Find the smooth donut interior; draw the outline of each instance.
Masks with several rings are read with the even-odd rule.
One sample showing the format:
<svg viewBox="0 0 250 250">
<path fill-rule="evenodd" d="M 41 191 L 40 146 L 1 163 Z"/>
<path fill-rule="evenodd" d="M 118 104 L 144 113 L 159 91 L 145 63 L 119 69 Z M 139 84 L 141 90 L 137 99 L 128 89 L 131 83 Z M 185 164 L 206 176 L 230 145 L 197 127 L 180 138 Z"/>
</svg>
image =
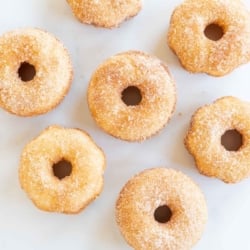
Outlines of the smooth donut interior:
<svg viewBox="0 0 250 250">
<path fill-rule="evenodd" d="M 20 65 L 18 69 L 18 75 L 20 79 L 24 82 L 26 82 L 30 81 L 34 79 L 36 75 L 36 70 L 35 66 L 29 63 L 30 62 L 23 61 L 25 62 L 20 63 Z"/>
<path fill-rule="evenodd" d="M 135 106 L 140 104 L 142 100 L 142 94 L 140 89 L 136 86 L 129 86 L 123 90 L 121 94 L 121 98 L 124 103 L 128 106 Z"/>
<path fill-rule="evenodd" d="M 221 137 L 221 143 L 227 151 L 237 151 L 242 147 L 243 143 L 243 137 L 241 133 L 236 129 L 228 129 L 230 130 L 226 130 L 225 132 Z"/>
<path fill-rule="evenodd" d="M 218 41 L 223 37 L 225 33 L 225 29 L 221 25 L 216 22 L 212 22 L 205 26 L 204 33 L 204 35 L 210 40 L 214 41 Z"/>
<path fill-rule="evenodd" d="M 54 176 L 58 178 L 60 180 L 64 179 L 66 177 L 71 175 L 72 171 L 72 166 L 71 162 L 63 158 L 62 159 L 52 165 L 53 172 Z"/>
<path fill-rule="evenodd" d="M 157 222 L 162 223 L 166 223 L 171 220 L 172 215 L 172 211 L 169 206 L 165 205 L 164 205 L 157 207 L 154 212 L 154 218 Z"/>
</svg>

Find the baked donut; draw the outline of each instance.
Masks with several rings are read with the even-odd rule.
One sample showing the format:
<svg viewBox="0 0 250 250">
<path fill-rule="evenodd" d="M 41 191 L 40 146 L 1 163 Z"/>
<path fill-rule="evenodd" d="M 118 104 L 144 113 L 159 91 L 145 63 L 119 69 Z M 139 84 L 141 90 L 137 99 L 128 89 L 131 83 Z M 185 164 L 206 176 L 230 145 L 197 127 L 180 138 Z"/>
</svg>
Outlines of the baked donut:
<svg viewBox="0 0 250 250">
<path fill-rule="evenodd" d="M 37 29 L 27 28 L 29 29 L 21 29 L 5 33 L 0 38 L 0 106 L 9 112 L 21 116 L 32 116 L 42 114 L 48 112 L 60 103 L 68 91 L 72 81 L 72 67 L 69 55 L 67 51 L 61 43 L 53 36 L 44 31 Z"/>
<path fill-rule="evenodd" d="M 166 125 L 170 118 L 175 108 L 176 98 L 175 84 L 170 74 L 166 65 L 160 60 L 145 53 L 136 51 L 128 51 L 130 52 L 120 53 L 110 58 L 100 65 L 92 76 L 88 89 L 88 102 L 91 113 L 98 125 L 105 131 L 115 137 L 129 141 L 141 141 L 154 135 Z M 139 98 L 130 103 L 125 100 L 130 95 L 137 94 Z"/>
<path fill-rule="evenodd" d="M 50 126 L 45 130 L 36 138 L 27 144 L 23 150 L 21 157 L 19 171 L 19 178 L 21 186 L 33 202 L 39 209 L 51 212 L 57 212 L 70 214 L 79 212 L 100 194 L 103 186 L 103 174 L 105 166 L 105 157 L 102 151 L 85 132 L 78 129 L 68 129 L 57 126 Z"/>
<path fill-rule="evenodd" d="M 222 76 L 228 74 L 240 65 L 249 62 L 250 58 L 250 14 L 245 5 L 239 0 L 185 0 L 181 5 L 176 8 L 172 15 L 168 35 L 168 43 L 170 48 L 175 52 L 184 68 L 193 73 L 202 72 L 215 76 Z"/>
<path fill-rule="evenodd" d="M 96 1 L 90 0 L 67 0 L 67 1 L 71 8 L 74 14 L 81 22 L 107 28 L 117 27 L 119 24 L 125 20 L 138 14 L 142 7 L 142 0 L 115 0 L 117 1 L 109 0 Z"/>
<path fill-rule="evenodd" d="M 194 158 L 198 169 L 202 174 L 220 179 L 227 183 L 235 183 L 240 181 L 250 175 L 250 103 L 242 101 L 235 97 L 228 96 L 218 99 L 212 104 L 198 109 L 192 118 L 191 124 L 186 136 L 185 141 L 186 148 Z M 226 147 L 223 144 L 223 138 L 227 133 L 229 137 L 231 132 L 231 136 L 235 135 L 235 144 L 238 134 L 238 146 L 233 144 Z"/>
<path fill-rule="evenodd" d="M 126 240 L 134 249 L 139 250 L 151 249 L 154 250 L 184 250 L 189 249 L 201 238 L 207 219 L 207 211 L 206 202 L 202 193 L 197 185 L 188 177 L 182 173 L 171 169 L 161 168 L 157 168 L 144 171 L 134 177 L 123 187 L 116 204 L 116 220 L 120 228 L 122 234 Z"/>
</svg>

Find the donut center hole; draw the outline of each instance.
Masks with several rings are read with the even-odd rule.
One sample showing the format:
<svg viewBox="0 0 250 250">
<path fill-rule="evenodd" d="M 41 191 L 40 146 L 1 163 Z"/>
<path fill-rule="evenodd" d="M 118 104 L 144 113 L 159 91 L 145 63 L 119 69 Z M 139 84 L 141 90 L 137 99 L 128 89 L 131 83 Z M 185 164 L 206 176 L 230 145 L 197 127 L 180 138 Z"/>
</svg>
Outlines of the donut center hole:
<svg viewBox="0 0 250 250">
<path fill-rule="evenodd" d="M 72 164 L 68 161 L 64 159 L 61 160 L 53 165 L 53 172 L 54 176 L 58 178 L 60 180 L 61 180 L 66 177 L 71 175 L 72 169 Z"/>
<path fill-rule="evenodd" d="M 27 62 L 22 62 L 20 65 L 19 70 L 18 68 L 18 73 L 19 77 L 22 81 L 27 82 L 33 80 L 33 78 L 34 78 L 36 74 L 36 70 L 35 67 Z"/>
<path fill-rule="evenodd" d="M 164 206 L 160 206 L 155 210 L 154 215 L 155 220 L 160 223 L 165 223 L 169 221 L 170 221 L 170 220 L 172 216 L 172 212 L 170 208 L 166 205 L 162 205 Z"/>
<path fill-rule="evenodd" d="M 121 97 L 123 102 L 128 106 L 134 106 L 139 105 L 142 99 L 142 97 L 140 89 L 135 86 L 130 86 L 128 87 L 122 91 L 122 97 Z"/>
<path fill-rule="evenodd" d="M 217 24 L 213 23 L 211 24 L 210 24 L 205 28 L 204 33 L 205 35 L 209 40 L 216 41 L 220 40 L 223 36 L 224 35 L 224 31 L 222 27 Z"/>
<path fill-rule="evenodd" d="M 238 151 L 243 144 L 243 141 L 242 134 L 240 134 L 237 130 L 233 129 L 234 130 L 228 130 L 222 135 L 221 139 L 221 143 L 224 147 L 226 150 L 231 151 Z"/>
</svg>

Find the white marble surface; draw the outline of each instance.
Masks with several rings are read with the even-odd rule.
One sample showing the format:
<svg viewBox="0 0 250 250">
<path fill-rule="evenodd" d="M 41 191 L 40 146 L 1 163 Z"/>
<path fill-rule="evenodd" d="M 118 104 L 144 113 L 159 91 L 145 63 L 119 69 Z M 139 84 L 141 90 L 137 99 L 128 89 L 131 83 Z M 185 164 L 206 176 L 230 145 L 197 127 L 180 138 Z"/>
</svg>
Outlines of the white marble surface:
<svg viewBox="0 0 250 250">
<path fill-rule="evenodd" d="M 121 25 L 119 29 L 107 30 L 81 24 L 72 16 L 70 9 L 65 0 L 1 0 L 0 5 L 0 33 L 21 27 L 39 27 L 52 33 L 60 39 L 70 51 L 74 67 L 74 80 L 71 90 L 61 105 L 47 114 L 32 118 L 20 118 L 0 110 L 0 118 L 1 122 L 0 135 L 0 250 L 20 249 L 25 250 L 55 249 L 94 250 L 104 249 L 111 250 L 123 250 L 130 249 L 121 236 L 115 223 L 114 214 L 114 205 L 119 191 L 128 179 L 143 169 L 159 166 L 170 167 L 181 170 L 197 182 L 205 194 L 208 206 L 209 218 L 203 237 L 194 249 L 199 250 L 221 250 L 250 249 L 249 233 L 250 213 L 250 179 L 235 185 L 227 185 L 218 180 L 205 177 L 199 174 L 194 165 L 194 161 L 184 148 L 183 138 L 188 126 L 192 113 L 200 106 L 211 102 L 217 98 L 226 95 L 233 95 L 250 101 L 250 64 L 242 66 L 226 77 L 216 78 L 202 74 L 192 75 L 182 69 L 177 59 L 166 45 L 166 34 L 168 29 L 170 16 L 175 6 L 182 1 L 167 1 L 163 0 L 145 1 L 144 8 L 138 16 Z M 158 135 L 142 143 L 128 143 L 115 139 L 101 131 L 94 123 L 87 108 L 86 91 L 91 74 L 104 59 L 114 54 L 129 49 L 136 49 L 146 51 L 159 57 L 167 63 L 177 83 L 178 102 L 176 111 L 169 125 Z M 107 167 L 105 175 L 105 187 L 101 196 L 81 213 L 74 216 L 49 213 L 38 210 L 31 202 L 20 188 L 18 180 L 18 168 L 20 153 L 25 144 L 47 126 L 52 124 L 59 124 L 71 127 L 78 127 L 86 130 L 103 149 L 107 157 Z M 250 0 L 245 0 L 246 5 L 250 8 Z"/>
</svg>

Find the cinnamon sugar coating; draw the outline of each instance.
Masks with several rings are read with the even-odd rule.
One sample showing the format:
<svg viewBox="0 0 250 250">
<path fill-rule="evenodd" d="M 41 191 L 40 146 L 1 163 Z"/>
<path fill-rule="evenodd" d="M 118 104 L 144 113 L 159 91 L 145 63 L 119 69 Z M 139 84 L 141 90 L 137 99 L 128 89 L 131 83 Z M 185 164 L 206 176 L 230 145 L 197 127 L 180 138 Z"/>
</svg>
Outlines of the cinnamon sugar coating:
<svg viewBox="0 0 250 250">
<path fill-rule="evenodd" d="M 29 28 L 30 29 L 21 29 L 5 33 L 0 38 L 0 106 L 9 112 L 21 116 L 32 116 L 45 113 L 56 107 L 60 103 L 67 93 L 70 87 L 72 80 L 72 67 L 69 55 L 67 51 L 62 44 L 53 36 L 42 30 Z M 33 79 L 24 82 L 19 75 L 18 71 L 23 62 L 34 66 L 36 72 Z"/>
<path fill-rule="evenodd" d="M 185 0 L 182 4 L 176 8 L 172 15 L 168 35 L 168 43 L 170 48 L 175 52 L 184 68 L 193 73 L 202 72 L 215 76 L 222 76 L 228 74 L 240 65 L 250 62 L 250 14 L 245 5 L 239 0 Z M 222 28 L 224 34 L 220 40 L 214 41 L 207 38 L 204 33 L 206 27 L 211 24 L 215 24 Z"/>
<path fill-rule="evenodd" d="M 125 20 L 138 14 L 142 7 L 142 0 L 84 0 L 67 0 L 67 1 L 71 8 L 74 14 L 81 22 L 107 28 L 117 27 L 119 24 Z"/>
<path fill-rule="evenodd" d="M 119 54 L 110 58 L 100 65 L 94 73 L 91 78 L 88 90 L 88 102 L 91 113 L 97 124 L 105 131 L 111 135 L 118 138 L 129 141 L 141 141 L 147 139 L 161 130 L 168 122 L 175 108 L 176 98 L 175 83 L 170 74 L 166 65 L 160 60 L 145 53 L 136 51 L 131 51 Z M 130 86 L 133 86 L 139 89 L 142 97 L 141 102 L 137 105 L 133 106 L 129 106 L 124 103 L 122 99 L 122 91 Z"/>
<path fill-rule="evenodd" d="M 198 109 L 193 116 L 190 126 L 185 139 L 185 144 L 187 149 L 194 158 L 198 169 L 202 174 L 220 179 L 227 183 L 236 183 L 249 176 L 250 176 L 250 103 L 242 101 L 235 97 L 229 96 L 218 99 L 210 105 L 207 105 Z M 229 151 L 222 145 L 221 140 L 222 135 L 229 130 L 237 130 L 242 136 L 242 146 L 236 151 Z"/>
<path fill-rule="evenodd" d="M 191 248 L 202 236 L 207 220 L 207 211 L 206 202 L 202 193 L 197 185 L 188 177 L 182 173 L 171 169 L 161 168 L 156 168 L 143 171 L 128 181 L 121 191 L 116 204 L 116 220 L 122 234 L 128 243 L 136 250 L 186 250 Z M 169 221 L 165 223 L 159 223 L 154 218 L 154 213 L 157 208 L 166 205 L 170 208 L 172 215 Z"/>
<path fill-rule="evenodd" d="M 85 132 L 78 129 L 68 129 L 57 126 L 50 126 L 37 137 L 27 144 L 23 150 L 21 157 L 19 169 L 19 178 L 21 186 L 33 202 L 39 209 L 51 212 L 57 212 L 70 214 L 79 212 L 84 208 L 100 194 L 103 186 L 103 174 L 105 166 L 105 157 L 102 151 Z M 72 167 L 72 173 L 61 180 L 53 174 L 52 166 L 63 159 L 71 163 Z"/>
</svg>

